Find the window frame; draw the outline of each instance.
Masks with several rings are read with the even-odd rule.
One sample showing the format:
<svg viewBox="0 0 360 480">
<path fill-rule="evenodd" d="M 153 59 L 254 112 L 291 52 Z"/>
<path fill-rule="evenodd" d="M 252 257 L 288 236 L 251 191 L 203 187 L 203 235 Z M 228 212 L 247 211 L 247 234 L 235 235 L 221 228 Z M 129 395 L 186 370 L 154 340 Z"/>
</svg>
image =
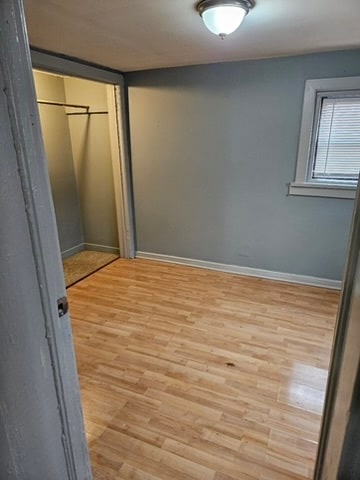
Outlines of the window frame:
<svg viewBox="0 0 360 480">
<path fill-rule="evenodd" d="M 298 152 L 296 168 L 295 180 L 289 184 L 289 195 L 315 196 L 339 198 L 351 199 L 355 198 L 357 182 L 353 182 L 337 180 L 313 180 L 311 177 L 312 168 L 314 160 L 314 149 L 316 144 L 317 136 L 318 123 L 321 105 L 321 98 L 328 96 L 349 96 L 353 93 L 360 96 L 360 77 L 343 77 L 339 78 L 306 80 Z"/>
</svg>

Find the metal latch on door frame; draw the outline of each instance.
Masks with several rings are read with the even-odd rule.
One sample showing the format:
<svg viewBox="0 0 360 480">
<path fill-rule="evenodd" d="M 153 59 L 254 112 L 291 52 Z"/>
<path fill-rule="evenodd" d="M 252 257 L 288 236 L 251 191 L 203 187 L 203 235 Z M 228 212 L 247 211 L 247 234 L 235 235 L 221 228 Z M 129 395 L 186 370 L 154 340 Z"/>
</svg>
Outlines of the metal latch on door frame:
<svg viewBox="0 0 360 480">
<path fill-rule="evenodd" d="M 59 298 L 57 301 L 58 314 L 59 318 L 60 318 L 64 316 L 68 313 L 69 307 L 68 300 L 66 296 Z"/>
</svg>

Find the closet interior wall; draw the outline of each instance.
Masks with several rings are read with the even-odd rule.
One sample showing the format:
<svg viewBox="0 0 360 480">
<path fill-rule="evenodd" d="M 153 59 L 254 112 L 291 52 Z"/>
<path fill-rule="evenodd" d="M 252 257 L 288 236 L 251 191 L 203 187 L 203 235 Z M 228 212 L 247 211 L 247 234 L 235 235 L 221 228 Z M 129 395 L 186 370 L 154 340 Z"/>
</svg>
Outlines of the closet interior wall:
<svg viewBox="0 0 360 480">
<path fill-rule="evenodd" d="M 94 112 L 108 112 L 107 88 L 112 87 L 96 82 L 70 77 L 66 77 L 35 71 L 34 76 L 38 99 L 48 101 L 80 105 L 89 105 L 89 115 L 86 110 L 45 104 L 39 104 L 41 122 L 45 151 L 48 161 L 49 174 L 59 235 L 60 246 L 63 259 L 84 249 L 118 253 L 119 247 L 117 227 L 115 197 L 113 179 L 111 149 L 109 129 L 109 119 L 107 114 L 90 114 Z"/>
</svg>

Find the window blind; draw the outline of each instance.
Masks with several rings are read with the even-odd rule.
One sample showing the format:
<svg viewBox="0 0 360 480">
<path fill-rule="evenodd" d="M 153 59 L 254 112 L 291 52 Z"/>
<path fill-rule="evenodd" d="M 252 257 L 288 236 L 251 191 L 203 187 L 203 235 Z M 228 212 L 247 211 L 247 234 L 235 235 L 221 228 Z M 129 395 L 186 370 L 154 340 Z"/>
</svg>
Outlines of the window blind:
<svg viewBox="0 0 360 480">
<path fill-rule="evenodd" d="M 338 179 L 352 181 L 357 180 L 360 168 L 360 97 L 352 98 L 324 98 L 322 100 L 317 138 L 316 142 L 312 175 L 313 179 Z"/>
</svg>

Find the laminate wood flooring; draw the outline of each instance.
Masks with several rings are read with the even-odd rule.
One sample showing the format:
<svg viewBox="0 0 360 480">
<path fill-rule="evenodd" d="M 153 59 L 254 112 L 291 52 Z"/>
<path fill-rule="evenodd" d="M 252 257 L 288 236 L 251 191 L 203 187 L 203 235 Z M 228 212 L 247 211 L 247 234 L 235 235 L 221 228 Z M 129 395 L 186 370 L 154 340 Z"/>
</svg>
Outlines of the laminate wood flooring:
<svg viewBox="0 0 360 480">
<path fill-rule="evenodd" d="M 317 447 L 328 367 L 339 295 L 337 291 L 265 280 L 151 261 L 120 259 L 68 289 L 86 427 L 95 480 L 310 480 L 312 476 Z"/>
</svg>

